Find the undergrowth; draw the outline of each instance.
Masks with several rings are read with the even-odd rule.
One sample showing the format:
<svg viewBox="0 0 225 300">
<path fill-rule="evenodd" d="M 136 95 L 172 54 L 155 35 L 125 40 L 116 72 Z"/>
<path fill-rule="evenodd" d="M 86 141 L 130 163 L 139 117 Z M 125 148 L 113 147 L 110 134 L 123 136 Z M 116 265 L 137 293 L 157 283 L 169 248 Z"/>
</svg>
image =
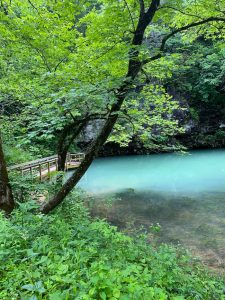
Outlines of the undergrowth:
<svg viewBox="0 0 225 300">
<path fill-rule="evenodd" d="M 0 299 L 5 300 L 35 300 L 44 299 L 48 300 L 93 299 L 117 299 L 126 300 L 131 299 L 180 300 L 184 299 L 209 300 L 225 299 L 224 290 L 224 284 L 222 280 L 209 273 L 196 263 L 182 250 L 166 245 L 155 248 L 146 242 L 146 238 L 143 234 L 134 239 L 123 234 L 103 220 L 91 220 L 86 210 L 76 195 L 74 200 L 69 200 L 52 214 L 46 216 L 35 213 L 36 205 L 32 203 L 22 203 L 9 220 L 0 215 Z"/>
</svg>

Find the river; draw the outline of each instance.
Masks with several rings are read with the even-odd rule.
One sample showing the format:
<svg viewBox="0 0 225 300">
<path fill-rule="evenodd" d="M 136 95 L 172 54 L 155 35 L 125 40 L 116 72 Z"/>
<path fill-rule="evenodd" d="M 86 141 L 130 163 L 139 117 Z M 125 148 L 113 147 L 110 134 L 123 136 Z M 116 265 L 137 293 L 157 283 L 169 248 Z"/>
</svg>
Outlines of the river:
<svg viewBox="0 0 225 300">
<path fill-rule="evenodd" d="M 150 225 L 159 223 L 161 227 L 155 238 L 158 243 L 165 242 L 183 246 L 207 265 L 218 270 L 223 270 L 225 266 L 225 150 L 208 150 L 194 151 L 184 154 L 160 154 L 103 158 L 96 159 L 78 185 L 92 197 L 91 209 L 94 215 L 107 218 L 112 223 L 124 229 L 133 227 L 138 229 L 141 225 L 148 230 Z"/>
</svg>

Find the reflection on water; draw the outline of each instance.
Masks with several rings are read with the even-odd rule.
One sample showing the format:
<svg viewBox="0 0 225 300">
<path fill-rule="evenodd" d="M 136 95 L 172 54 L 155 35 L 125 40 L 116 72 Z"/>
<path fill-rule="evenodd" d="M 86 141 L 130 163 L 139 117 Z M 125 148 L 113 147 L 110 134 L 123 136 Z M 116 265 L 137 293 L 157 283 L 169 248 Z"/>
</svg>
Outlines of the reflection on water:
<svg viewBox="0 0 225 300">
<path fill-rule="evenodd" d="M 130 222 L 137 227 L 143 226 L 147 228 L 153 223 L 159 223 L 162 227 L 157 236 L 158 242 L 180 243 L 210 266 L 221 270 L 225 269 L 225 150 L 195 151 L 188 155 L 165 154 L 145 156 L 134 156 L 97 159 L 79 184 L 96 199 L 92 204 L 92 211 L 96 215 L 106 217 L 113 223 L 123 228 Z M 112 201 L 110 206 L 104 206 L 101 201 L 113 193 L 119 200 Z"/>
</svg>

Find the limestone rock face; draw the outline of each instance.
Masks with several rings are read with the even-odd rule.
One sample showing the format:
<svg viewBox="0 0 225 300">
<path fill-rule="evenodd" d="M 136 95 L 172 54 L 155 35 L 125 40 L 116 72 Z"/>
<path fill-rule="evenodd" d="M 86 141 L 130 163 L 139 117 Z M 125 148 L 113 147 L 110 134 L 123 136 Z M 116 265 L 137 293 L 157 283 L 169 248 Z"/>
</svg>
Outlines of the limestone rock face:
<svg viewBox="0 0 225 300">
<path fill-rule="evenodd" d="M 184 127 L 184 133 L 173 137 L 171 143 L 179 142 L 180 143 L 189 149 L 212 148 L 225 147 L 225 104 L 221 103 L 202 103 L 202 100 L 197 103 L 192 103 L 188 96 L 182 95 L 169 87 L 168 91 L 170 95 L 180 103 L 180 109 L 176 109 L 174 112 L 174 117 L 178 120 L 180 125 Z M 121 147 L 115 143 L 107 143 L 100 152 L 100 156 L 118 155 L 143 154 L 155 152 L 156 150 L 146 149 L 138 139 L 138 137 L 134 137 L 133 139 L 127 147 Z M 85 147 L 92 141 L 101 127 L 104 121 L 103 120 L 91 121 L 82 133 L 80 137 L 80 147 Z"/>
</svg>

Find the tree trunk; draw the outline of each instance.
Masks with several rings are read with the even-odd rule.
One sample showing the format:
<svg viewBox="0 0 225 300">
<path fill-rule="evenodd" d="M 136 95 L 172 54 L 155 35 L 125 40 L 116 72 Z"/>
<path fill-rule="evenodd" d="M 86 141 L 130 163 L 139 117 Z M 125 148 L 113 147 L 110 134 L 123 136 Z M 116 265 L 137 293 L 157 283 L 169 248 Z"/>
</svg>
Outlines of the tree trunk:
<svg viewBox="0 0 225 300">
<path fill-rule="evenodd" d="M 10 184 L 9 185 L 9 181 L 8 174 L 6 164 L 3 150 L 2 145 L 1 134 L 0 136 L 0 209 L 4 211 L 6 214 L 10 214 L 14 208 L 16 206 L 15 205 Z"/>
<path fill-rule="evenodd" d="M 58 143 L 58 171 L 60 171 L 64 172 L 65 170 L 65 166 L 67 155 L 68 152 L 71 145 L 75 139 L 80 133 L 85 126 L 88 120 L 84 119 L 76 123 L 75 122 L 71 124 L 66 126 L 63 131 L 61 135 L 60 139 Z"/>
<path fill-rule="evenodd" d="M 56 195 L 41 207 L 41 212 L 47 214 L 60 204 L 75 186 L 85 173 L 91 164 L 98 153 L 100 149 L 106 141 L 110 134 L 118 118 L 118 114 L 131 86 L 132 86 L 134 80 L 140 71 L 142 66 L 142 64 L 138 58 L 139 54 L 138 50 L 134 50 L 130 55 L 129 64 L 126 79 L 121 87 L 115 92 L 117 96 L 116 102 L 112 106 L 108 118 L 100 132 L 96 138 L 92 143 L 90 147 L 85 156 L 85 158 L 76 171 L 70 178 L 62 187 Z M 160 3 L 160 0 L 152 0 L 150 6 L 145 13 L 144 6 L 144 2 L 142 1 L 141 9 L 138 24 L 132 41 L 130 46 L 137 46 L 142 44 L 145 31 L 150 22 L 151 22 Z"/>
<path fill-rule="evenodd" d="M 56 171 L 59 171 L 64 172 L 65 170 L 65 165 L 67 156 L 68 150 L 63 150 L 63 151 L 58 153 L 58 170 Z"/>
</svg>

